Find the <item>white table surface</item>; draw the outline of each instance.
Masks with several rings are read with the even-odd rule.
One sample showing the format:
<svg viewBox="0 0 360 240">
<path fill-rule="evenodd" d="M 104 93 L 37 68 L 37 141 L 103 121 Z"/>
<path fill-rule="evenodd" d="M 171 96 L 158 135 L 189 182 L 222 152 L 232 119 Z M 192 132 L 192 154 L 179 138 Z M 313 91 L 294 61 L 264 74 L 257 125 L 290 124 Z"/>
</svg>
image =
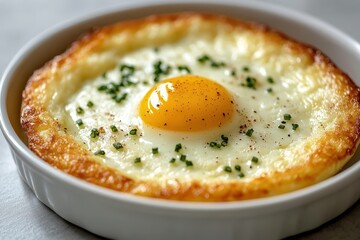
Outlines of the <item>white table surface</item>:
<svg viewBox="0 0 360 240">
<path fill-rule="evenodd" d="M 0 132 L 0 239 L 100 239 L 100 238 L 62 219 L 40 202 L 28 187 L 23 183 L 18 174 L 6 142 Z M 18 50 L 31 39 L 38 34 L 56 24 L 61 23 L 71 18 L 75 18 L 99 9 L 115 5 L 119 5 L 119 1 L 103 0 L 53 0 L 49 1 L 43 0 L 0 0 L 0 73 L 3 73 L 6 66 Z M 360 42 L 360 0 L 347 0 L 343 1 L 337 0 L 270 0 L 269 2 L 295 9 L 312 15 L 329 23 L 340 29 Z M 314 230 L 294 236 L 288 239 L 322 239 L 333 240 L 337 239 L 352 240 L 360 240 L 360 200 L 357 203 L 340 216 Z"/>
</svg>

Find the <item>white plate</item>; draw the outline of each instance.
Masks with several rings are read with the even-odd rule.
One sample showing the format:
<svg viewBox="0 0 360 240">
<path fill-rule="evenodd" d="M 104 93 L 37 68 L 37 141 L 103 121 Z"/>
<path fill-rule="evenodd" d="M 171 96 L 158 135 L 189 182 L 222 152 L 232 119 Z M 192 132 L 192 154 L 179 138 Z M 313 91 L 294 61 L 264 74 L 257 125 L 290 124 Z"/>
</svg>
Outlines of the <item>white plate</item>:
<svg viewBox="0 0 360 240">
<path fill-rule="evenodd" d="M 13 156 L 22 177 L 41 201 L 65 219 L 92 232 L 110 238 L 127 239 L 277 239 L 296 234 L 316 227 L 340 214 L 360 198 L 360 189 L 358 185 L 360 177 L 359 150 L 344 170 L 332 178 L 305 189 L 274 197 L 230 203 L 191 203 L 149 199 L 116 192 L 93 185 L 75 178 L 53 168 L 33 154 L 28 148 L 19 121 L 21 94 L 27 80 L 33 71 L 57 54 L 61 52 L 82 33 L 95 26 L 100 26 L 122 20 L 141 17 L 151 14 L 166 13 L 186 10 L 213 12 L 267 24 L 299 40 L 318 47 L 329 56 L 357 82 L 360 76 L 360 45 L 336 29 L 316 19 L 294 11 L 262 3 L 243 3 L 235 1 L 223 1 L 219 3 L 212 1 L 195 3 L 180 1 L 168 3 L 157 1 L 156 4 L 127 4 L 120 8 L 96 13 L 84 18 L 69 22 L 46 32 L 31 42 L 18 53 L 5 72 L 1 84 L 1 127 L 5 137 L 9 143 Z"/>
</svg>

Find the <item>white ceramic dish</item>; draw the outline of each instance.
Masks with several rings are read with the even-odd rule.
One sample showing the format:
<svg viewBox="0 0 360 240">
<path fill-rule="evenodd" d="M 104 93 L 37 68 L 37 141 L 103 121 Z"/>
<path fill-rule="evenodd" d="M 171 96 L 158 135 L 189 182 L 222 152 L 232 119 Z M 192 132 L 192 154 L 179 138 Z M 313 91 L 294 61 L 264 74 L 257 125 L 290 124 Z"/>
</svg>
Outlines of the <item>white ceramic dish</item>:
<svg viewBox="0 0 360 240">
<path fill-rule="evenodd" d="M 360 85 L 360 45 L 339 31 L 324 23 L 300 13 L 262 3 L 243 3 L 236 1 L 223 1 L 219 3 L 212 1 L 194 3 L 178 2 L 164 3 L 157 1 L 157 4 L 128 4 L 119 6 L 119 8 L 96 13 L 84 18 L 69 22 L 44 33 L 26 46 L 17 54 L 5 72 L 1 84 L 1 127 L 11 149 L 12 154 L 21 176 L 34 192 L 37 198 L 65 219 L 92 232 L 105 237 L 121 239 L 278 239 L 312 229 L 335 217 L 344 211 L 360 198 L 360 189 L 358 185 L 360 178 L 360 150 L 356 153 L 352 160 L 342 172 L 327 180 L 302 190 L 270 198 L 228 203 L 189 203 L 150 199 L 133 196 L 116 192 L 87 183 L 70 176 L 51 167 L 33 154 L 28 148 L 19 121 L 21 94 L 27 80 L 33 71 L 57 54 L 61 52 L 82 33 L 95 26 L 100 26 L 125 19 L 136 18 L 152 14 L 190 10 L 214 12 L 244 19 L 265 23 L 301 41 L 312 44 L 327 54 Z"/>
</svg>

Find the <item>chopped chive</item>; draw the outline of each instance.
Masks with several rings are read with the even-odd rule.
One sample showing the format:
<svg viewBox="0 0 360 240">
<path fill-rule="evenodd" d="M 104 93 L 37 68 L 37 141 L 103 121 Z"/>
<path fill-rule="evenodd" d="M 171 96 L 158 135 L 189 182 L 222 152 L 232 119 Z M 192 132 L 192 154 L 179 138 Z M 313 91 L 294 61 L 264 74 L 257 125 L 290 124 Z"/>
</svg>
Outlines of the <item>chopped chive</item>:
<svg viewBox="0 0 360 240">
<path fill-rule="evenodd" d="M 182 147 L 181 143 L 177 143 L 179 144 L 176 144 L 175 148 L 175 152 L 179 152 L 182 148 Z"/>
<path fill-rule="evenodd" d="M 185 161 L 187 167 L 193 166 L 193 162 L 188 160 Z"/>
<path fill-rule="evenodd" d="M 90 137 L 93 138 L 95 138 L 100 135 L 99 131 L 97 130 L 99 129 L 93 128 L 91 131 Z"/>
<path fill-rule="evenodd" d="M 273 89 L 272 88 L 268 88 L 267 91 L 268 93 L 272 93 L 273 91 Z"/>
<path fill-rule="evenodd" d="M 153 65 L 154 82 L 158 82 L 160 80 L 160 76 L 163 75 L 167 75 L 169 74 L 171 70 L 171 66 L 165 64 L 160 60 L 156 62 Z"/>
<path fill-rule="evenodd" d="M 292 124 L 292 130 L 296 130 L 299 126 L 298 124 Z"/>
<path fill-rule="evenodd" d="M 88 101 L 87 103 L 87 107 L 89 107 L 90 108 L 94 106 L 94 103 L 92 101 Z"/>
<path fill-rule="evenodd" d="M 114 100 L 118 103 L 120 103 L 125 100 L 126 100 L 128 93 L 124 93 L 121 95 L 116 96 Z"/>
<path fill-rule="evenodd" d="M 236 171 L 241 171 L 241 166 L 239 165 L 235 165 L 235 167 L 234 167 Z"/>
<path fill-rule="evenodd" d="M 181 65 L 176 68 L 180 71 L 184 71 L 188 73 L 189 75 L 191 72 L 191 71 L 188 66 L 185 65 Z"/>
<path fill-rule="evenodd" d="M 136 135 L 137 133 L 137 129 L 131 129 L 129 133 L 131 135 Z"/>
<path fill-rule="evenodd" d="M 245 177 L 244 173 L 241 172 L 238 176 L 241 178 Z"/>
<path fill-rule="evenodd" d="M 154 46 L 153 51 L 157 53 L 158 51 L 159 53 L 159 47 L 155 47 Z"/>
<path fill-rule="evenodd" d="M 97 88 L 99 92 L 100 91 L 104 91 L 107 90 L 107 86 L 105 85 L 101 85 Z"/>
<path fill-rule="evenodd" d="M 76 123 L 78 126 L 82 126 L 83 124 L 83 123 L 82 119 L 78 119 L 77 121 L 76 119 Z"/>
<path fill-rule="evenodd" d="M 247 66 L 245 66 L 241 69 L 245 72 L 249 72 L 250 70 L 251 69 Z"/>
<path fill-rule="evenodd" d="M 78 114 L 83 114 L 84 113 L 84 109 L 80 107 L 78 107 L 77 106 L 76 111 Z"/>
<path fill-rule="evenodd" d="M 228 137 L 224 136 L 226 135 L 221 135 L 222 143 L 221 141 L 221 146 L 225 147 L 226 145 L 227 147 L 228 141 Z"/>
<path fill-rule="evenodd" d="M 283 118 L 284 116 L 284 120 L 291 120 L 291 115 L 289 114 L 284 114 Z"/>
<path fill-rule="evenodd" d="M 259 162 L 259 159 L 257 157 L 253 156 L 251 160 L 252 162 L 257 163 Z"/>
<path fill-rule="evenodd" d="M 209 145 L 210 147 L 215 148 L 220 148 L 221 146 L 222 145 L 216 142 L 210 142 Z"/>
<path fill-rule="evenodd" d="M 102 78 L 106 79 L 107 77 L 107 72 L 105 72 L 102 74 Z"/>
<path fill-rule="evenodd" d="M 183 155 L 183 153 L 180 157 L 180 161 L 186 161 L 186 155 Z"/>
<path fill-rule="evenodd" d="M 214 68 L 218 68 L 226 66 L 227 65 L 223 62 L 216 62 L 212 61 L 210 65 L 210 66 Z"/>
<path fill-rule="evenodd" d="M 205 62 L 210 60 L 210 57 L 208 55 L 204 54 L 204 55 L 200 57 L 196 60 L 198 60 L 198 62 L 202 63 L 206 63 Z"/>
<path fill-rule="evenodd" d="M 154 154 L 158 154 L 159 152 L 157 146 L 156 148 L 152 148 L 152 153 Z"/>
<path fill-rule="evenodd" d="M 277 127 L 280 129 L 284 129 L 285 127 L 285 125 L 281 124 Z"/>
<path fill-rule="evenodd" d="M 227 143 L 228 141 L 228 137 L 224 136 L 226 135 L 221 135 L 221 139 L 225 142 Z"/>
<path fill-rule="evenodd" d="M 273 84 L 274 82 L 273 78 L 272 77 L 268 77 L 267 79 L 268 83 L 269 83 Z"/>
<path fill-rule="evenodd" d="M 138 157 L 136 159 L 135 157 L 134 163 L 137 164 L 141 163 L 141 159 L 142 158 Z"/>
<path fill-rule="evenodd" d="M 98 150 L 93 154 L 98 155 L 105 155 L 105 151 L 103 150 Z"/>
<path fill-rule="evenodd" d="M 231 173 L 232 171 L 231 167 L 229 166 L 224 166 L 223 170 L 226 172 Z"/>
<path fill-rule="evenodd" d="M 113 143 L 114 148 L 118 150 L 119 149 L 123 148 L 123 146 L 120 142 L 117 142 Z"/>
<path fill-rule="evenodd" d="M 176 159 L 175 158 L 170 158 L 172 159 L 168 162 L 172 163 L 175 163 Z"/>
<path fill-rule="evenodd" d="M 112 132 L 118 132 L 118 130 L 116 126 L 115 125 L 111 125 L 110 127 Z"/>
<path fill-rule="evenodd" d="M 236 77 L 237 73 L 236 75 L 236 70 L 232 70 L 230 74 L 232 75 L 230 76 Z"/>
<path fill-rule="evenodd" d="M 251 128 L 252 129 L 248 129 L 246 133 L 247 136 L 251 137 L 254 132 L 255 131 Z"/>
<path fill-rule="evenodd" d="M 209 62 L 211 67 L 216 68 L 218 68 L 226 66 L 226 64 L 225 63 L 220 61 L 221 62 L 217 62 L 215 61 L 207 55 L 205 54 L 201 56 L 197 59 L 198 62 L 203 64 L 207 62 Z"/>
<path fill-rule="evenodd" d="M 135 67 L 131 65 L 127 64 L 124 64 L 120 65 L 120 70 L 122 74 L 127 75 L 132 75 L 135 71 Z"/>
<path fill-rule="evenodd" d="M 118 92 L 119 88 L 115 83 L 108 83 L 110 84 L 106 85 L 105 93 L 110 94 L 114 94 Z"/>
<path fill-rule="evenodd" d="M 245 86 L 252 89 L 256 89 L 256 85 L 257 81 L 256 78 L 252 77 L 248 77 L 244 80 L 246 80 L 246 82 Z"/>
<path fill-rule="evenodd" d="M 209 143 L 210 147 L 216 147 L 217 145 L 217 143 L 215 142 L 211 142 Z"/>
</svg>

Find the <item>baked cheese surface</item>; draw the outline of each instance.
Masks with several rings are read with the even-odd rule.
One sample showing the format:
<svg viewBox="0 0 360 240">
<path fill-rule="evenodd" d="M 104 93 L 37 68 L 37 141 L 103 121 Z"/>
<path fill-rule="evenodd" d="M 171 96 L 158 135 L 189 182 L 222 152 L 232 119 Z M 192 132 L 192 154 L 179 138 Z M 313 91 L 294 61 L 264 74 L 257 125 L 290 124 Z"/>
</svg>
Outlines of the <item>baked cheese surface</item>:
<svg viewBox="0 0 360 240">
<path fill-rule="evenodd" d="M 22 124 L 29 138 L 29 146 L 35 153 L 55 167 L 87 181 L 109 188 L 138 195 L 169 199 L 193 201 L 228 201 L 264 197 L 291 191 L 314 184 L 337 173 L 354 153 L 358 144 L 359 114 L 359 90 L 349 78 L 318 50 L 300 43 L 264 26 L 219 16 L 193 13 L 182 13 L 173 15 L 155 16 L 130 22 L 121 23 L 99 29 L 77 41 L 67 52 L 53 60 L 33 75 L 24 92 L 22 115 Z"/>
</svg>

